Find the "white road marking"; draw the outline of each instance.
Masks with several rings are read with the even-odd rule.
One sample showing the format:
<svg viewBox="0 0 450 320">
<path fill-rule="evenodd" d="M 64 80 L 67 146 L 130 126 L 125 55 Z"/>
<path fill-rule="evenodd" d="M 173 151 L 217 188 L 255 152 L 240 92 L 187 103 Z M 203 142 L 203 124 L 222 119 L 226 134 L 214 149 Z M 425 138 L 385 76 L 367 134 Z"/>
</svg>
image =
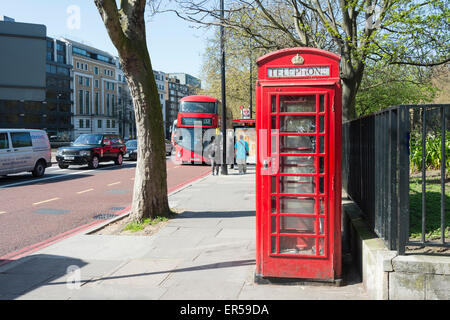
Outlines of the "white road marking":
<svg viewBox="0 0 450 320">
<path fill-rule="evenodd" d="M 81 191 L 77 192 L 77 194 L 80 194 L 92 191 L 95 189 L 91 188 L 89 189 L 88 189 Z"/>
<path fill-rule="evenodd" d="M 108 184 L 107 186 L 111 186 L 116 185 L 122 183 L 120 181 L 118 182 L 116 182 Z"/>
<path fill-rule="evenodd" d="M 0 211 L 0 215 L 6 213 L 6 211 Z"/>
<path fill-rule="evenodd" d="M 38 202 L 32 204 L 35 205 L 36 205 L 49 202 L 54 201 L 59 199 L 61 199 L 57 197 L 55 198 L 54 198 Z"/>
</svg>

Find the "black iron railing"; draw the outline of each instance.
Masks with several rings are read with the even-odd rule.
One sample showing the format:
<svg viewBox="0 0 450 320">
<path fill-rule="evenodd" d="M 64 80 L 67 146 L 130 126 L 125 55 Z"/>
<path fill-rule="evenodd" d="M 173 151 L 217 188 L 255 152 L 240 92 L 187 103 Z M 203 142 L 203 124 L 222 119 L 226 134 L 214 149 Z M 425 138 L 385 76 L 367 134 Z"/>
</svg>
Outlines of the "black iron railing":
<svg viewBox="0 0 450 320">
<path fill-rule="evenodd" d="M 449 222 L 445 188 L 447 169 L 445 164 L 449 157 L 445 147 L 450 127 L 450 105 L 408 105 L 396 106 L 343 124 L 343 187 L 349 196 L 360 208 L 373 231 L 382 239 L 390 250 L 396 250 L 404 255 L 406 246 L 433 246 L 450 247 L 445 235 Z M 440 208 L 427 207 L 427 168 L 434 169 L 433 173 L 441 173 L 437 178 L 440 185 Z M 436 210 L 440 210 L 440 239 L 427 239 L 427 218 L 431 213 L 435 218 Z M 440 157 L 437 161 L 440 168 L 434 163 L 430 164 L 430 152 L 427 152 L 427 140 L 440 137 Z M 413 182 L 421 184 L 421 208 L 416 208 L 416 193 L 414 199 L 410 199 L 410 184 Z M 410 237 L 412 222 L 415 227 L 418 219 L 420 226 L 420 240 Z M 416 141 L 414 154 L 410 156 L 411 143 Z M 417 146 L 418 139 L 421 139 L 421 148 Z M 435 149 L 433 157 L 439 157 Z M 410 163 L 410 157 L 414 162 Z M 417 211 L 421 216 L 417 217 Z"/>
</svg>

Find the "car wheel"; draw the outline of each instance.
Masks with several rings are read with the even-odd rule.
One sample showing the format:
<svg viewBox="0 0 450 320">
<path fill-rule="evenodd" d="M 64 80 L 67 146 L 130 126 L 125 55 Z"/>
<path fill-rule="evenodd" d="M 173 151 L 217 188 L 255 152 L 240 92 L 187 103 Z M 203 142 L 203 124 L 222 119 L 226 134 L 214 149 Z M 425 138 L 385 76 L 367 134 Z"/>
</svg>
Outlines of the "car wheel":
<svg viewBox="0 0 450 320">
<path fill-rule="evenodd" d="M 90 169 L 91 168 L 94 169 L 98 168 L 99 164 L 99 158 L 97 156 L 93 156 L 92 160 L 90 161 L 88 165 Z"/>
<path fill-rule="evenodd" d="M 64 169 L 66 169 L 70 166 L 68 164 L 60 163 L 58 163 L 59 168 Z"/>
<path fill-rule="evenodd" d="M 32 175 L 35 177 L 42 177 L 44 175 L 45 171 L 45 167 L 42 161 L 38 161 L 35 166 L 32 172 Z"/>
<path fill-rule="evenodd" d="M 123 161 L 123 157 L 121 153 L 119 153 L 115 161 L 115 164 L 118 165 L 122 165 Z"/>
</svg>

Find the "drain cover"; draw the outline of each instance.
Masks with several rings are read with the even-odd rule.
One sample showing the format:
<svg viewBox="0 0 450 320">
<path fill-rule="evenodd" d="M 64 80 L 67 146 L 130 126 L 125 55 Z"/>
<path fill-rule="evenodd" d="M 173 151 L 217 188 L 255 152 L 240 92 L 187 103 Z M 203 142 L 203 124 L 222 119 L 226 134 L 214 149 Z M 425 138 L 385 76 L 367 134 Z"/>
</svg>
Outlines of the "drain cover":
<svg viewBox="0 0 450 320">
<path fill-rule="evenodd" d="M 100 220 L 107 220 L 118 216 L 114 214 L 100 214 L 95 216 L 94 215 L 93 219 Z"/>
<path fill-rule="evenodd" d="M 127 207 L 113 207 L 111 208 L 110 209 L 110 210 L 115 211 L 119 211 L 124 209 Z"/>
</svg>

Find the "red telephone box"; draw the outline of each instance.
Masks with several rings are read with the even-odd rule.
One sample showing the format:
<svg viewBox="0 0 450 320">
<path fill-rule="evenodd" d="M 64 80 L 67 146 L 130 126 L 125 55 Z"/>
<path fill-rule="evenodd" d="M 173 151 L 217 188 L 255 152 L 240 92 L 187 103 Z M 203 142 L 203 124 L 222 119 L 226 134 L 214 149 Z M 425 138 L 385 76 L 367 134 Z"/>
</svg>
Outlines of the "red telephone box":
<svg viewBox="0 0 450 320">
<path fill-rule="evenodd" d="M 339 56 L 323 50 L 299 47 L 280 50 L 261 57 L 257 60 L 258 68 L 258 77 L 256 95 L 257 165 L 256 163 L 257 209 L 257 251 L 255 279 L 270 278 L 293 278 L 337 282 L 341 276 L 341 88 L 339 74 Z"/>
</svg>

